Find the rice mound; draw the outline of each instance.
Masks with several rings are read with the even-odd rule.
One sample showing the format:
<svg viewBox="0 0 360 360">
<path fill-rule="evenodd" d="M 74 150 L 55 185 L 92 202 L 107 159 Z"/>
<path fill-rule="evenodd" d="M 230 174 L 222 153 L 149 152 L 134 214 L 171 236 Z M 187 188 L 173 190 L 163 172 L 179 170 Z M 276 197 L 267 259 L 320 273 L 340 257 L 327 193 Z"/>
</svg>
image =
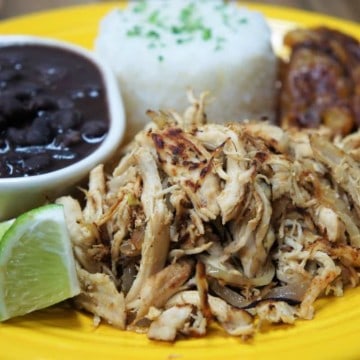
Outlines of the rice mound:
<svg viewBox="0 0 360 360">
<path fill-rule="evenodd" d="M 263 16 L 259 13 L 217 0 L 192 1 L 188 0 L 154 0 L 134 2 L 124 9 L 116 9 L 107 14 L 101 21 L 95 44 L 95 51 L 108 63 L 117 76 L 125 104 L 128 124 L 127 135 L 128 140 L 148 123 L 147 110 L 160 108 L 178 111 L 185 108 L 187 103 L 186 91 L 191 88 L 196 94 L 207 90 L 215 100 L 207 106 L 208 122 L 235 121 L 246 119 L 273 118 L 275 105 L 275 85 L 277 69 L 277 60 L 271 45 L 271 32 Z"/>
</svg>

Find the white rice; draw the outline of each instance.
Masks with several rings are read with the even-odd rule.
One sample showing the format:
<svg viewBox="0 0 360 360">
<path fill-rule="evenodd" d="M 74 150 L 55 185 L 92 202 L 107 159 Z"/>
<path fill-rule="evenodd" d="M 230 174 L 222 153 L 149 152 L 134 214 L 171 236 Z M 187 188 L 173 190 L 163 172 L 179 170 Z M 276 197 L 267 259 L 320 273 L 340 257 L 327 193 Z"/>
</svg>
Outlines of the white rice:
<svg viewBox="0 0 360 360">
<path fill-rule="evenodd" d="M 274 91 L 277 66 L 277 61 L 271 46 L 271 32 L 262 14 L 238 7 L 235 3 L 224 3 L 220 0 L 153 0 L 132 2 L 125 10 L 115 9 L 102 19 L 94 50 L 107 60 L 117 75 L 125 102 L 128 124 L 128 138 L 141 129 L 148 121 L 145 110 L 173 109 L 179 112 L 186 108 L 188 103 L 186 93 L 189 88 L 193 89 L 196 95 L 204 91 L 209 91 L 215 100 L 207 108 L 208 120 L 216 122 L 260 118 L 264 116 L 272 118 L 274 114 Z"/>
</svg>

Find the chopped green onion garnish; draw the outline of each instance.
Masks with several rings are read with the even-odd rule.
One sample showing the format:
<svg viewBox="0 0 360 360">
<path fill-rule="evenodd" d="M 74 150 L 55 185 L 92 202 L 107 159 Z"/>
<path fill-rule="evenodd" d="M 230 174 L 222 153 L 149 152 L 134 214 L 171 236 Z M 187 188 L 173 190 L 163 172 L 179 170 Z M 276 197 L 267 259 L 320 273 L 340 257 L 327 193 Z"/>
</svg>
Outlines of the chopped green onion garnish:
<svg viewBox="0 0 360 360">
<path fill-rule="evenodd" d="M 141 27 L 139 25 L 135 25 L 133 28 L 127 31 L 127 36 L 137 36 L 141 35 L 142 31 L 141 32 Z"/>
<path fill-rule="evenodd" d="M 145 11 L 147 6 L 146 1 L 147 0 L 139 0 L 141 1 L 137 1 L 137 5 L 133 8 L 133 12 L 135 13 L 139 13 Z"/>
<path fill-rule="evenodd" d="M 212 30 L 209 28 L 205 28 L 204 30 L 203 28 L 202 39 L 206 41 L 211 39 L 212 35 Z"/>
</svg>

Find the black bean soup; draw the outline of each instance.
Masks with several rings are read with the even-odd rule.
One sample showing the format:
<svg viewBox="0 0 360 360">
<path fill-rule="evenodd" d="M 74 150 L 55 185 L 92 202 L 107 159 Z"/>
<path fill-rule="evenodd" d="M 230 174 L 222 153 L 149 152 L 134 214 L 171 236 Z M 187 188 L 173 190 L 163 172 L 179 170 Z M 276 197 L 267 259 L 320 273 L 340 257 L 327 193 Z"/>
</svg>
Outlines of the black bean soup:
<svg viewBox="0 0 360 360">
<path fill-rule="evenodd" d="M 107 134 L 109 125 L 109 115 L 103 79 L 96 65 L 82 56 L 73 52 L 45 45 L 13 45 L 0 47 L 0 178 L 18 177 L 42 174 L 56 170 L 74 163 L 85 157 L 97 148 Z"/>
</svg>

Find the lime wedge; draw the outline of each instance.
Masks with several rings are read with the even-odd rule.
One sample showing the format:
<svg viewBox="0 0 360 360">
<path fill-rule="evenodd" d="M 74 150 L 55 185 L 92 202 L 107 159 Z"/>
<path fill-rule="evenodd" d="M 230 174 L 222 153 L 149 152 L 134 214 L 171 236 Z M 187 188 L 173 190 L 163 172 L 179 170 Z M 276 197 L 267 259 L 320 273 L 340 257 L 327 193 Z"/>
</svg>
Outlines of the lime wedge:
<svg viewBox="0 0 360 360">
<path fill-rule="evenodd" d="M 76 273 L 75 264 L 62 206 L 53 204 L 43 206 L 20 215 L 17 219 L 0 224 L 0 234 L 3 233 L 0 243 L 0 321 L 31 312 L 52 305 L 79 294 L 80 289 Z"/>
<path fill-rule="evenodd" d="M 0 242 L 3 237 L 3 236 L 8 229 L 13 223 L 16 220 L 14 219 L 10 219 L 12 220 L 5 221 L 0 223 Z"/>
</svg>

